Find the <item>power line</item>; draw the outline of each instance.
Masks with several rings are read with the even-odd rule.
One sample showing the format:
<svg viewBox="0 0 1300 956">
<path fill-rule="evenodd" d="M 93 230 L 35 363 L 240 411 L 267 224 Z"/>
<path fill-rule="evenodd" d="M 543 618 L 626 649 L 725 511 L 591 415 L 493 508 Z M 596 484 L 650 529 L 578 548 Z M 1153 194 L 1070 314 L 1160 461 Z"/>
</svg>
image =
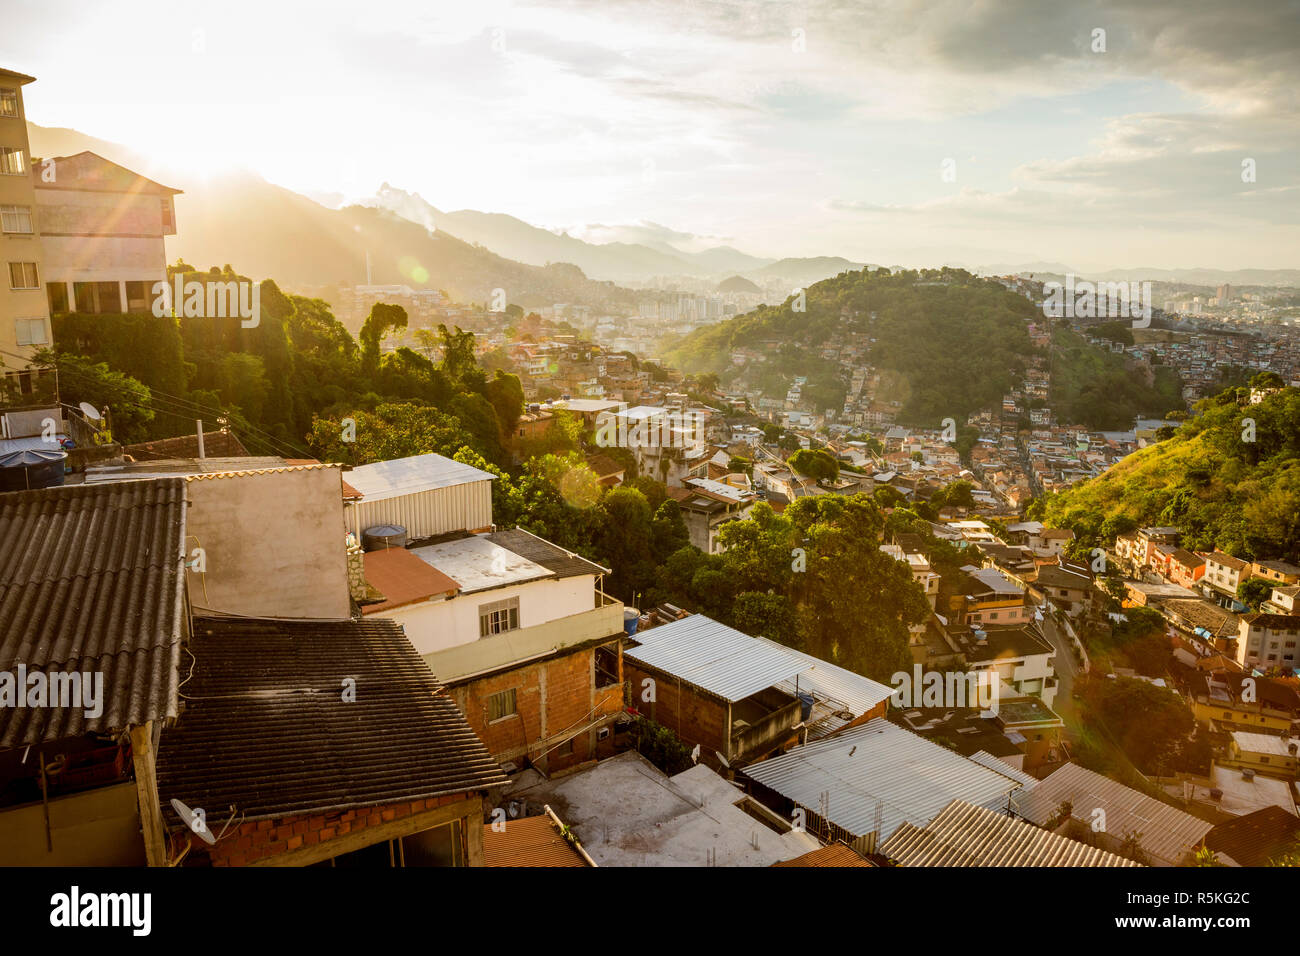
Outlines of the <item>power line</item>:
<svg viewBox="0 0 1300 956">
<path fill-rule="evenodd" d="M 180 397 L 141 383 L 150 392 L 150 401 L 155 407 L 149 409 L 181 417 L 208 418 L 215 419 L 230 416 L 229 410 L 200 405 L 192 400 Z M 264 450 L 269 449 L 276 457 L 313 457 L 310 453 L 245 421 L 240 430 L 249 442 L 259 444 Z M 61 374 L 84 383 L 91 381 L 85 374 L 60 366 L 56 360 L 54 368 Z M 0 353 L 28 362 L 28 357 L 0 349 Z M 137 403 L 123 402 L 134 407 L 147 408 Z M 170 409 L 163 406 L 172 405 Z"/>
</svg>

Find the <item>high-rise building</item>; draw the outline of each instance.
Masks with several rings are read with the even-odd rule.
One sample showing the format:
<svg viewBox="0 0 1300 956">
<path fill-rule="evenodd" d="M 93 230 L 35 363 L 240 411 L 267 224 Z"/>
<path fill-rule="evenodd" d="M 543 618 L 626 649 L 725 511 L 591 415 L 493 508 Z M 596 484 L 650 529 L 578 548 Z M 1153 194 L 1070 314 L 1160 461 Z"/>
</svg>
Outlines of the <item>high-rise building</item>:
<svg viewBox="0 0 1300 956">
<path fill-rule="evenodd" d="M 22 88 L 35 80 L 31 76 L 0 68 L 0 267 L 4 268 L 0 282 L 0 367 L 6 376 L 18 375 L 21 391 L 30 391 L 30 382 L 19 372 L 27 366 L 35 349 L 52 344 L 48 307 L 43 287 L 43 254 L 35 208 L 36 204 Z"/>
</svg>

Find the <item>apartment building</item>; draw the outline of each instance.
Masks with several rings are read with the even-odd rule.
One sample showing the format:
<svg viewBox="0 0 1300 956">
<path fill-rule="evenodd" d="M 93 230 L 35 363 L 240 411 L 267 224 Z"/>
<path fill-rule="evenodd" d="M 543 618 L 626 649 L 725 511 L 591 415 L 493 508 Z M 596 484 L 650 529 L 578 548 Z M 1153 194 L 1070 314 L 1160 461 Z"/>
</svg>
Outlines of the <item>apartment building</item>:
<svg viewBox="0 0 1300 956">
<path fill-rule="evenodd" d="M 1236 661 L 1243 666 L 1266 668 L 1273 667 L 1295 668 L 1297 660 L 1297 642 L 1300 638 L 1300 616 L 1263 613 L 1251 613 L 1241 617 L 1237 644 Z"/>
<path fill-rule="evenodd" d="M 0 261 L 4 267 L 3 283 L 0 287 L 0 368 L 8 375 L 25 368 L 35 350 L 51 344 L 49 313 L 42 290 L 44 263 L 38 221 L 22 88 L 35 80 L 31 76 L 0 68 Z M 27 393 L 31 390 L 30 376 L 22 375 L 17 380 L 20 390 Z"/>
<path fill-rule="evenodd" d="M 156 182 L 86 150 L 75 155 L 41 160 L 33 178 L 37 217 L 45 263 L 44 285 L 50 314 L 65 312 L 100 313 L 145 312 L 152 308 L 154 283 L 166 280 L 165 237 L 177 234 L 174 198 L 181 191 Z"/>
</svg>

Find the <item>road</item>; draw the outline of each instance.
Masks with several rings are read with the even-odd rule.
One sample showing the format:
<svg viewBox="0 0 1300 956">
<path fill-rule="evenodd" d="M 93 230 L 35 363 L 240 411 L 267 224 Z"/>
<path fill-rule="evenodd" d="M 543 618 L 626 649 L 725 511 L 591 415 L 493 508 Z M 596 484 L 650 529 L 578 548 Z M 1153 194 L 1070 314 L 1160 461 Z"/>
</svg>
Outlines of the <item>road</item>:
<svg viewBox="0 0 1300 956">
<path fill-rule="evenodd" d="M 1054 619 L 1048 605 L 1042 608 L 1043 616 L 1041 627 L 1044 636 L 1055 649 L 1054 669 L 1057 677 L 1058 685 L 1052 708 L 1064 721 L 1068 738 L 1072 741 L 1077 739 L 1080 726 L 1080 717 L 1072 695 L 1074 680 L 1082 667 L 1076 663 L 1073 644 L 1063 628 Z"/>
</svg>

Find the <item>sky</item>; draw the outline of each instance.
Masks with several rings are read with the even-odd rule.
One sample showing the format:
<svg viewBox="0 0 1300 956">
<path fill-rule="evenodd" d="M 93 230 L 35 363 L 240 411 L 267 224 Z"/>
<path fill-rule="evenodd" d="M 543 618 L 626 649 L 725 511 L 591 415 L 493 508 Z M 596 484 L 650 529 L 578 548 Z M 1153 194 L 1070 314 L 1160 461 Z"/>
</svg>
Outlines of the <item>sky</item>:
<svg viewBox="0 0 1300 956">
<path fill-rule="evenodd" d="M 1300 268 L 1300 0 L 1070 0 L 809 0 L 805 2 L 674 0 L 501 0 L 339 3 L 6 0 L 0 65 L 38 77 L 25 91 L 28 119 L 43 126 L 70 127 L 200 174 L 239 165 L 300 193 L 364 198 L 385 182 L 420 194 L 439 209 L 502 212 L 592 241 L 659 241 L 692 251 L 723 244 L 765 257 L 831 255 L 885 265 L 1065 263 L 1075 268 Z"/>
</svg>

